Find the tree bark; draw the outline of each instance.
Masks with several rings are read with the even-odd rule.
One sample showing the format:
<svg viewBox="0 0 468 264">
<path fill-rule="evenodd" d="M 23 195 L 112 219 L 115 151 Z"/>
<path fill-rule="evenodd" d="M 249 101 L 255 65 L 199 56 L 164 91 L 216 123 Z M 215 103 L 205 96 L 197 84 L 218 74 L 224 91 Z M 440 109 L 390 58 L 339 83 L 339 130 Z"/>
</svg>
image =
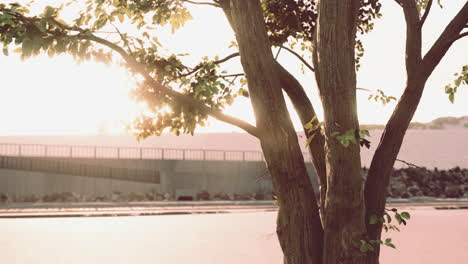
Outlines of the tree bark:
<svg viewBox="0 0 468 264">
<path fill-rule="evenodd" d="M 241 56 L 241 62 L 248 81 L 250 95 L 257 123 L 257 127 L 262 148 L 272 178 L 273 184 L 278 196 L 279 208 L 277 223 L 277 233 L 284 255 L 284 262 L 289 264 L 322 263 L 322 249 L 323 233 L 316 200 L 299 145 L 296 133 L 292 125 L 275 68 L 275 62 L 267 35 L 259 0 L 232 0 L 222 3 L 223 8 L 227 15 L 235 32 Z"/>
<path fill-rule="evenodd" d="M 350 143 L 348 147 L 344 147 L 337 139 L 335 133 L 342 135 L 349 131 L 354 134 L 359 128 L 357 113 L 356 92 L 355 57 L 354 53 L 357 17 L 359 6 L 359 1 L 351 0 L 321 0 L 319 7 L 316 47 L 317 51 L 317 80 L 325 116 L 325 144 L 327 179 L 327 188 L 325 205 L 324 234 L 324 264 L 351 263 L 363 263 L 365 256 L 359 249 L 360 240 L 366 240 L 366 231 L 364 219 L 365 208 L 364 203 L 361 173 L 360 150 L 359 144 Z"/>
</svg>

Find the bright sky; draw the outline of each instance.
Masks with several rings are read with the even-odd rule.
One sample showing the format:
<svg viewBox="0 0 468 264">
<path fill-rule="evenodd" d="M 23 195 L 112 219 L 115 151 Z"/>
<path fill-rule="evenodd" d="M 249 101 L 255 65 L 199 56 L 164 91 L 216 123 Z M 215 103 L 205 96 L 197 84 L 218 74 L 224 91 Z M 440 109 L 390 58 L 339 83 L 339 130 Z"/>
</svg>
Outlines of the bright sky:
<svg viewBox="0 0 468 264">
<path fill-rule="evenodd" d="M 0 55 L 0 71 L 2 75 L 0 87 L 0 135 L 35 134 L 89 134 L 106 132 L 123 132 L 123 123 L 129 123 L 138 113 L 141 108 L 128 98 L 128 93 L 133 87 L 133 78 L 122 69 L 116 66 L 110 66 L 89 62 L 78 65 L 68 56 L 50 58 L 45 55 L 22 61 L 14 53 L 8 57 Z M 387 94 L 399 97 L 403 91 L 406 80 L 404 65 L 404 42 L 405 26 L 401 8 L 392 1 L 383 1 L 383 16 L 376 24 L 375 30 L 370 34 L 362 37 L 366 50 L 361 69 L 358 73 L 358 86 L 372 90 L 381 89 Z M 166 29 L 158 33 L 159 40 L 174 53 L 192 53 L 192 65 L 196 64 L 202 56 L 225 56 L 235 51 L 227 49 L 234 36 L 221 10 L 210 7 L 198 6 L 191 9 L 194 19 L 173 35 Z M 453 81 L 453 74 L 461 70 L 461 66 L 468 63 L 468 37 L 456 42 L 432 75 L 427 84 L 426 89 L 413 121 L 426 122 L 442 116 L 459 116 L 468 115 L 468 89 L 462 87 L 456 96 L 456 104 L 451 104 L 443 89 L 446 84 Z M 444 0 L 442 10 L 435 4 L 424 28 L 424 49 L 427 50 L 449 21 L 465 2 L 465 0 Z M 361 123 L 386 123 L 396 103 L 385 106 L 367 100 L 369 93 L 358 91 L 359 117 Z M 301 82 L 306 89 L 320 117 L 322 112 L 313 75 L 311 72 L 301 73 L 300 62 L 283 50 L 279 59 Z M 254 124 L 253 114 L 248 100 L 240 99 L 232 106 L 225 111 Z M 212 120 L 210 126 L 199 129 L 198 132 L 220 132 L 241 131 L 235 127 Z M 239 68 L 238 59 L 229 64 L 235 74 Z M 298 130 L 302 130 L 300 123 L 294 113 L 293 119 Z M 39 1 L 43 4 L 48 3 L 52 5 L 61 1 Z"/>
</svg>

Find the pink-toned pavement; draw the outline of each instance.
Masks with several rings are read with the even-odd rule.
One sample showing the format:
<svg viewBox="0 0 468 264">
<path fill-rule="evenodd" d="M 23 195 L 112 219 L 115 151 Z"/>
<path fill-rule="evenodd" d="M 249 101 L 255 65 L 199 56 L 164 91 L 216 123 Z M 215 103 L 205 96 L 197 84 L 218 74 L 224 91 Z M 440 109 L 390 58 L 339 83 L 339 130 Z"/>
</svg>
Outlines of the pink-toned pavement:
<svg viewBox="0 0 468 264">
<path fill-rule="evenodd" d="M 0 263 L 13 264 L 80 264 L 84 263 L 95 264 L 111 263 L 116 264 L 127 264 L 131 263 L 146 264 L 162 263 L 167 264 L 240 264 L 278 264 L 283 263 L 281 250 L 275 233 L 276 225 L 276 212 L 256 212 L 250 213 L 173 215 L 138 217 L 92 217 L 0 219 Z M 466 222 L 468 218 L 468 210 L 421 210 L 409 210 L 411 219 L 406 226 L 401 226 L 401 232 L 384 233 L 382 238 L 391 238 L 397 249 L 387 247 L 382 248 L 381 264 L 397 263 L 412 264 L 463 264 L 468 258 L 468 226 Z"/>
</svg>

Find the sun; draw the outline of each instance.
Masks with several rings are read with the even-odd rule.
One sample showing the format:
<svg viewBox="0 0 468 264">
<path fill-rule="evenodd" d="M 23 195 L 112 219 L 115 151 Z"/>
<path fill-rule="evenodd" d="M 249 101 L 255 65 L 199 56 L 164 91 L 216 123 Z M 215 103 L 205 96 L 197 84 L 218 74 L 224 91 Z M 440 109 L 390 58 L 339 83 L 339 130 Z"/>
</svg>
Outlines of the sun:
<svg viewBox="0 0 468 264">
<path fill-rule="evenodd" d="M 76 63 L 71 57 L 65 56 L 50 58 L 46 56 L 40 56 L 18 63 L 17 58 L 10 56 L 1 60 L 0 67 L 3 76 L 1 88 L 0 111 L 7 114 L 2 115 L 2 124 L 10 124 L 0 129 L 0 134 L 70 134 L 121 133 L 125 131 L 124 124 L 130 122 L 137 116 L 141 106 L 129 98 L 130 91 L 136 87 L 132 77 L 122 68 L 92 62 Z"/>
</svg>

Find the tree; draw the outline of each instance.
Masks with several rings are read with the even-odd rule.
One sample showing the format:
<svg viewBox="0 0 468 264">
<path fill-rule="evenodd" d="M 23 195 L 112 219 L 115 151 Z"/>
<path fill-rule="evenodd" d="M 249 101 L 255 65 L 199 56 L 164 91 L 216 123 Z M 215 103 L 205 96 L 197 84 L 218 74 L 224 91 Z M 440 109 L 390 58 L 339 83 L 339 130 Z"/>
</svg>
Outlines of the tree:
<svg viewBox="0 0 468 264">
<path fill-rule="evenodd" d="M 216 0 L 211 2 L 150 0 L 131 1 L 125 0 L 87 0 L 83 11 L 71 23 L 60 19 L 60 8 L 47 7 L 40 15 L 29 15 L 28 7 L 17 4 L 0 4 L 0 40 L 7 55 L 10 46 L 18 46 L 17 52 L 26 58 L 44 51 L 51 56 L 64 53 L 72 54 L 77 60 L 94 59 L 110 63 L 121 63 L 136 75 L 144 77 L 135 93 L 135 97 L 146 102 L 153 114 L 141 117 L 133 127 L 141 137 L 158 135 L 168 128 L 175 133 L 193 133 L 197 125 L 202 125 L 209 116 L 239 127 L 259 139 L 278 198 L 279 205 L 277 232 L 286 263 L 378 263 L 380 243 L 392 246 L 391 240 L 381 241 L 382 227 L 388 228 L 383 217 L 393 212 L 400 223 L 410 215 L 387 210 L 385 206 L 389 178 L 406 130 L 416 109 L 428 78 L 453 43 L 468 34 L 464 31 L 468 22 L 468 2 L 463 6 L 428 52 L 422 57 L 421 45 L 422 39 L 421 30 L 432 6 L 432 0 L 395 0 L 403 9 L 407 25 L 406 55 L 407 85 L 384 131 L 364 184 L 361 176 L 360 143 L 365 144 L 366 131 L 360 131 L 356 108 L 356 73 L 363 50 L 362 44 L 357 38 L 357 33 L 367 33 L 373 28 L 373 19 L 380 17 L 380 3 L 376 0 L 322 0 L 319 5 L 312 0 Z M 176 31 L 190 16 L 186 4 L 207 5 L 222 10 L 234 31 L 239 51 L 224 58 L 206 59 L 193 67 L 186 66 L 178 55 L 163 56 L 156 36 L 152 35 L 153 26 L 169 24 Z M 310 69 L 315 71 L 318 89 L 324 109 L 325 120 L 319 123 L 312 105 L 299 82 L 273 56 L 272 45 L 297 54 L 285 44 L 291 37 L 312 53 L 313 67 L 301 58 Z M 316 200 L 284 98 L 283 91 L 289 96 L 303 124 L 320 184 L 319 202 Z M 232 102 L 237 95 L 249 96 L 257 119 L 255 126 L 222 112 L 224 106 Z M 222 63 L 239 55 L 244 72 L 240 74 L 227 74 L 219 71 Z M 126 23 L 134 25 L 138 30 L 133 37 L 118 28 Z M 457 91 L 451 87 L 447 87 L 448 95 Z M 247 80 L 238 79 L 243 74 Z M 236 83 L 242 87 L 235 89 Z"/>
</svg>

